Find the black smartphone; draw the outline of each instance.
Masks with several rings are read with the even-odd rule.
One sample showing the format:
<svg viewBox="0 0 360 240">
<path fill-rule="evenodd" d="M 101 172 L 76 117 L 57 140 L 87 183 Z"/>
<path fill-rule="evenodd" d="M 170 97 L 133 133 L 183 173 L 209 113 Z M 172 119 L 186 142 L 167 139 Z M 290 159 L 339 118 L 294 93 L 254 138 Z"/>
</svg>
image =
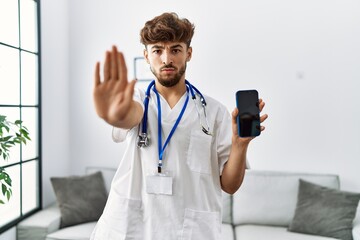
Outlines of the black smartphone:
<svg viewBox="0 0 360 240">
<path fill-rule="evenodd" d="M 237 117 L 238 133 L 239 137 L 254 137 L 259 136 L 261 131 L 260 128 L 260 116 L 259 101 L 258 94 L 257 90 L 240 90 L 236 92 L 236 104 L 239 112 Z"/>
</svg>

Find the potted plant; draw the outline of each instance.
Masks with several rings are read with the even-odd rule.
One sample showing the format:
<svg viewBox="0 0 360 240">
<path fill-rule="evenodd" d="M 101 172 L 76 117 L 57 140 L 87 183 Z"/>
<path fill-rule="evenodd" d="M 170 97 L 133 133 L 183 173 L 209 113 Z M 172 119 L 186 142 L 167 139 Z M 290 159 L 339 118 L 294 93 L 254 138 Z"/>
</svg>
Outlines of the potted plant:
<svg viewBox="0 0 360 240">
<path fill-rule="evenodd" d="M 26 144 L 26 140 L 31 140 L 29 136 L 28 129 L 22 125 L 22 120 L 16 120 L 15 122 L 7 121 L 6 116 L 0 115 L 0 155 L 3 160 L 6 161 L 9 159 L 10 153 L 11 148 L 18 144 Z M 0 181 L 1 189 L 0 200 L 0 204 L 4 204 L 7 201 L 9 201 L 12 194 L 12 182 L 11 178 L 4 168 L 0 166 Z"/>
</svg>

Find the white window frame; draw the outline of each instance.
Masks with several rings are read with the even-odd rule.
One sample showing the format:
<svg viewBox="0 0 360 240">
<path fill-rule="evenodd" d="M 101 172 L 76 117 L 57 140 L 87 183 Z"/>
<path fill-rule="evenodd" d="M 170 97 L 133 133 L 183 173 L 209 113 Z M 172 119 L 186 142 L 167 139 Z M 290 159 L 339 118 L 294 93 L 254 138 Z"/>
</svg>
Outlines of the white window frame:
<svg viewBox="0 0 360 240">
<path fill-rule="evenodd" d="M 22 78 L 20 73 L 19 76 L 19 87 L 20 97 L 19 104 L 9 104 L 0 102 L 0 110 L 2 109 L 9 108 L 18 109 L 20 113 L 20 120 L 23 120 L 22 112 L 28 110 L 35 110 L 36 114 L 35 115 L 36 120 L 35 127 L 35 131 L 29 133 L 31 135 L 36 136 L 35 146 L 36 151 L 34 158 L 27 159 L 23 158 L 22 151 L 22 146 L 20 146 L 19 153 L 20 159 L 16 162 L 0 166 L 5 169 L 5 170 L 15 166 L 19 166 L 20 173 L 15 176 L 11 176 L 12 180 L 16 180 L 20 185 L 20 197 L 19 195 L 20 203 L 19 217 L 9 219 L 9 221 L 1 225 L 0 226 L 0 234 L 15 226 L 22 220 L 40 210 L 42 205 L 41 166 L 41 108 L 41 68 L 40 33 L 40 0 L 0 0 L 1 1 L 17 1 L 17 5 L 18 9 L 17 13 L 18 17 L 18 32 L 19 38 L 18 43 L 9 43 L 3 42 L 0 36 L 0 46 L 18 51 L 19 55 L 19 74 L 24 68 L 21 63 L 22 54 L 25 53 L 31 56 L 36 55 L 37 57 L 37 64 L 36 68 L 37 74 L 37 88 L 35 88 L 37 101 L 35 104 L 22 104 L 21 97 L 29 89 L 23 89 L 21 82 Z M 37 49 L 31 50 L 26 49 L 21 46 L 22 41 L 21 36 L 21 24 L 21 8 L 24 4 L 25 1 L 33 1 L 36 6 L 36 13 L 34 17 L 35 24 L 37 29 L 35 34 L 37 42 L 35 44 Z M 22 197 L 23 190 L 22 187 L 26 176 L 22 170 L 25 163 L 35 163 L 34 173 L 36 177 L 36 194 L 36 206 L 25 211 L 23 211 L 24 202 L 27 200 Z M 13 121 L 18 119 L 7 119 Z M 7 115 L 0 112 L 0 115 Z M 6 203 L 1 207 L 6 207 Z M 26 123 L 24 120 L 24 124 L 26 127 Z M 9 199 L 11 201 L 14 196 Z M 3 161 L 2 157 L 0 161 Z M 4 89 L 3 86 L 0 87 Z"/>
</svg>

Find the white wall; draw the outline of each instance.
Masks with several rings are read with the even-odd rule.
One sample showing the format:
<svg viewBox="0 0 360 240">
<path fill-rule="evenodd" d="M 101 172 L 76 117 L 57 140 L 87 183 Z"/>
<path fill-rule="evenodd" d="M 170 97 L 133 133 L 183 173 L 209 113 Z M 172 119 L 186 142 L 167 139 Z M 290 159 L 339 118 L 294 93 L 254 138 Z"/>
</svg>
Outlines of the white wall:
<svg viewBox="0 0 360 240">
<path fill-rule="evenodd" d="M 55 176 L 67 176 L 70 172 L 70 132 L 69 128 L 70 116 L 70 105 L 69 101 L 70 97 L 69 88 L 69 26 L 68 5 L 66 1 L 41 0 L 41 9 L 42 59 L 42 143 L 43 205 L 45 206 L 53 202 L 55 199 L 50 181 L 50 177 Z"/>
<path fill-rule="evenodd" d="M 360 110 L 357 92 L 360 88 L 360 73 L 359 69 L 360 57 L 360 2 L 346 0 L 288 1 L 284 0 L 228 1 L 209 2 L 204 0 L 196 1 L 189 0 L 164 2 L 159 0 L 147 1 L 114 1 L 77 0 L 70 2 L 70 92 L 71 165 L 73 173 L 82 173 L 85 165 L 103 165 L 116 167 L 124 146 L 111 142 L 111 128 L 96 116 L 92 103 L 92 75 L 95 62 L 103 59 L 104 51 L 115 44 L 125 53 L 132 77 L 132 58 L 141 55 L 143 47 L 139 44 L 139 30 L 147 20 L 165 11 L 176 11 L 180 16 L 188 18 L 196 24 L 196 32 L 193 41 L 193 58 L 188 67 L 187 78 L 204 92 L 217 98 L 232 110 L 235 102 L 234 95 L 237 89 L 257 88 L 267 104 L 265 112 L 269 114 L 265 132 L 258 139 L 254 140 L 249 150 L 249 159 L 253 168 L 261 169 L 333 173 L 341 175 L 343 189 L 355 191 L 360 191 L 360 178 L 358 174 L 360 149 Z"/>
</svg>

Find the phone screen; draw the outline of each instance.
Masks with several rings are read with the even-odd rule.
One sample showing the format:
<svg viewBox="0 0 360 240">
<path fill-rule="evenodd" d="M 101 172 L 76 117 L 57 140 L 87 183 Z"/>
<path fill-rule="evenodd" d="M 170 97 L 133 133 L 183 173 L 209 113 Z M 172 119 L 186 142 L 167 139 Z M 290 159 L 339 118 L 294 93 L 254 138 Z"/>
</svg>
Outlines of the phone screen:
<svg viewBox="0 0 360 240">
<path fill-rule="evenodd" d="M 237 107 L 239 111 L 237 118 L 238 132 L 239 137 L 254 137 L 260 135 L 260 114 L 259 105 L 258 92 L 255 90 L 241 90 L 236 92 L 236 101 Z"/>
</svg>

